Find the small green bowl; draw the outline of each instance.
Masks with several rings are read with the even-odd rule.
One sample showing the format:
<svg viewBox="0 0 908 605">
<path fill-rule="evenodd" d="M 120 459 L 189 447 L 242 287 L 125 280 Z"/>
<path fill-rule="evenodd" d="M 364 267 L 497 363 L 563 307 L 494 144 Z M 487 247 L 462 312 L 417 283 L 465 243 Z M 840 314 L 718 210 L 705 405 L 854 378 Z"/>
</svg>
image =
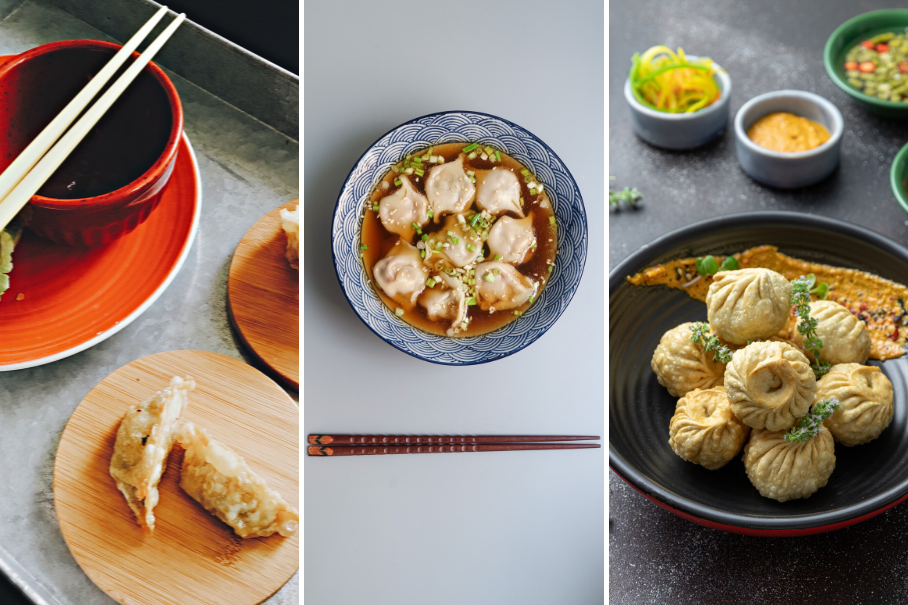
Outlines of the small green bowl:
<svg viewBox="0 0 908 605">
<path fill-rule="evenodd" d="M 908 9 L 887 9 L 864 13 L 847 21 L 834 31 L 827 41 L 824 51 L 824 65 L 827 73 L 834 83 L 847 94 L 861 103 L 871 112 L 886 118 L 897 119 L 908 119 L 908 102 L 901 101 L 895 102 L 870 96 L 848 85 L 845 79 L 844 68 L 845 56 L 850 49 L 864 40 L 878 34 L 892 31 L 894 32 L 908 28 Z"/>
<path fill-rule="evenodd" d="M 901 207 L 908 213 L 908 143 L 901 149 L 892 162 L 890 173 L 890 183 L 894 194 Z"/>
</svg>

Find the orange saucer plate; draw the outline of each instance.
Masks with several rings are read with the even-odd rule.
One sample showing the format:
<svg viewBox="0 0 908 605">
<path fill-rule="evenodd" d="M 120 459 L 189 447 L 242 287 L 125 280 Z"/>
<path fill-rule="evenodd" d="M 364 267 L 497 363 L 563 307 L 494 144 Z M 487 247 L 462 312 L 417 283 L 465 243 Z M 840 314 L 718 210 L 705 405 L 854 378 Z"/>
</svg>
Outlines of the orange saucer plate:
<svg viewBox="0 0 908 605">
<path fill-rule="evenodd" d="M 10 286 L 0 300 L 0 371 L 16 370 L 46 364 L 80 352 L 110 337 L 142 314 L 164 291 L 178 272 L 187 256 L 198 227 L 201 203 L 201 191 L 197 162 L 192 148 L 184 132 L 181 139 L 176 165 L 159 206 L 146 221 L 131 233 L 106 246 L 88 249 L 61 246 L 40 238 L 26 229 L 13 254 L 13 269 L 10 275 Z"/>
</svg>

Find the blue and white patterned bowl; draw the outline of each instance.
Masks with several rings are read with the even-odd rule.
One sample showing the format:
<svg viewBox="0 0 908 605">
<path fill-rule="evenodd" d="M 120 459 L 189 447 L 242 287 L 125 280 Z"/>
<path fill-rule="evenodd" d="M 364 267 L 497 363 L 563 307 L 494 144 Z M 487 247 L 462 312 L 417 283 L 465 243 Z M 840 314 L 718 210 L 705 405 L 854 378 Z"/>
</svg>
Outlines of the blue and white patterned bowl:
<svg viewBox="0 0 908 605">
<path fill-rule="evenodd" d="M 550 328 L 567 307 L 578 286 L 586 260 L 588 237 L 586 214 L 579 189 L 568 169 L 553 151 L 533 134 L 511 122 L 491 115 L 475 112 L 453 111 L 427 115 L 398 126 L 377 140 L 354 165 L 339 194 L 332 226 L 332 253 L 339 282 L 348 301 L 362 321 L 383 340 L 402 351 L 425 361 L 448 365 L 470 365 L 489 362 L 511 355 L 531 344 Z M 369 282 L 359 254 L 365 201 L 375 186 L 390 168 L 409 153 L 431 146 L 451 142 L 478 142 L 504 151 L 527 166 L 544 185 L 553 205 L 558 225 L 558 252 L 555 269 L 540 298 L 521 317 L 494 331 L 478 336 L 459 338 L 441 337 L 418 329 L 400 319 L 382 302 Z"/>
</svg>

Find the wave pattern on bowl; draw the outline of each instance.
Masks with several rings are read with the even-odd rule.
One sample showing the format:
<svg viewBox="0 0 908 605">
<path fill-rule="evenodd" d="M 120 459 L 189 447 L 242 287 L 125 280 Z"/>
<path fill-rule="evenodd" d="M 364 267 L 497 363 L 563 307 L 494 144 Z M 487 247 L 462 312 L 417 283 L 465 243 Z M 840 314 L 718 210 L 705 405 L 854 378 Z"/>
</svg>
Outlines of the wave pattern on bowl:
<svg viewBox="0 0 908 605">
<path fill-rule="evenodd" d="M 555 153 L 531 133 L 505 120 L 485 114 L 468 112 L 450 112 L 425 116 L 400 126 L 382 137 L 356 163 L 342 189 L 338 200 L 332 227 L 332 248 L 337 274 L 343 291 L 354 310 L 366 325 L 389 344 L 415 357 L 440 364 L 465 365 L 489 362 L 517 352 L 539 338 L 557 319 L 566 308 L 578 286 L 586 258 L 588 240 L 586 216 L 580 191 L 570 173 Z M 528 167 L 546 188 L 558 222 L 556 267 L 540 298 L 518 319 L 497 330 L 480 336 L 451 338 L 430 334 L 414 327 L 395 316 L 381 300 L 370 283 L 359 256 L 360 234 L 366 200 L 374 187 L 391 166 L 411 152 L 450 142 L 478 142 L 504 151 Z"/>
</svg>

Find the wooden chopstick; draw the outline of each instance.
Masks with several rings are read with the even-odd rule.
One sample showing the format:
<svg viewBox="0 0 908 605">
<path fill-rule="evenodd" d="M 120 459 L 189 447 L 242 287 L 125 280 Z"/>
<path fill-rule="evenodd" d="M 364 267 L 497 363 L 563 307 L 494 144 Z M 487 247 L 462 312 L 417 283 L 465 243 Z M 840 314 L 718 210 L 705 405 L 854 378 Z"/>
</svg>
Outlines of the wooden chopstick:
<svg viewBox="0 0 908 605">
<path fill-rule="evenodd" d="M 4 229 L 15 216 L 69 155 L 150 61 L 185 19 L 185 14 L 180 13 L 169 25 L 82 116 L 24 176 L 20 179 L 14 187 L 0 202 L 0 230 Z M 68 113 L 80 113 L 71 109 L 72 102 L 62 111 L 68 114 L 58 124 L 71 123 L 75 116 L 70 117 Z M 20 164 L 20 168 L 29 162 L 27 158 Z M 11 175 L 8 180 L 15 180 L 17 175 Z"/>
<path fill-rule="evenodd" d="M 307 450 L 308 456 L 349 456 L 395 454 L 446 453 L 504 451 L 574 449 L 601 448 L 600 444 L 569 444 L 527 443 L 519 444 L 461 444 L 439 445 L 375 445 L 359 446 L 351 445 L 329 446 L 308 446 Z"/>
<path fill-rule="evenodd" d="M 308 443 L 314 445 L 355 445 L 374 444 L 378 445 L 393 444 L 409 445 L 418 444 L 475 444 L 525 443 L 540 442 L 598 440 L 600 436 L 563 436 L 541 435 L 484 435 L 480 436 L 470 435 L 366 435 L 338 434 L 336 435 L 308 435 Z"/>
<path fill-rule="evenodd" d="M 59 138 L 109 80 L 167 12 L 167 8 L 163 5 L 88 83 L 17 157 L 0 175 L 0 201 L 5 198 Z"/>
</svg>

